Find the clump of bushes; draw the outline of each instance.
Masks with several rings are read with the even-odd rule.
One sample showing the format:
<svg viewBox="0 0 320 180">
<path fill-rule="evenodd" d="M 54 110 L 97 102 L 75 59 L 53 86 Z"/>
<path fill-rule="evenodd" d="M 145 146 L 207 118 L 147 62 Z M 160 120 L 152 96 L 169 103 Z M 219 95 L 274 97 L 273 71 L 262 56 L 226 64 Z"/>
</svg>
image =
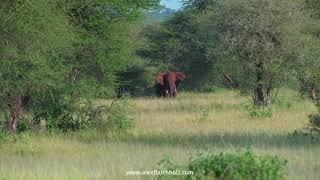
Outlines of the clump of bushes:
<svg viewBox="0 0 320 180">
<path fill-rule="evenodd" d="M 172 160 L 168 157 L 162 160 L 158 164 L 158 170 L 182 170 L 193 171 L 193 175 L 185 176 L 179 176 L 179 178 L 184 179 L 228 179 L 230 180 L 247 179 L 273 180 L 284 179 L 287 173 L 287 161 L 280 158 L 276 156 L 258 156 L 253 153 L 251 149 L 246 149 L 233 153 L 227 152 L 223 152 L 218 154 L 214 154 L 209 152 L 204 152 L 193 155 L 190 159 L 189 164 L 182 166 L 177 164 Z M 158 176 L 158 180 L 159 179 L 173 178 L 168 176 Z"/>
<path fill-rule="evenodd" d="M 76 131 L 86 129 L 92 129 L 99 130 L 107 132 L 116 132 L 122 133 L 126 132 L 131 128 L 135 126 L 134 118 L 130 115 L 132 111 L 131 110 L 132 105 L 128 99 L 123 98 L 123 99 L 114 100 L 111 104 L 98 106 L 90 101 L 83 101 L 73 105 L 64 106 L 62 105 L 56 106 L 49 111 L 33 116 L 31 115 L 21 118 L 18 124 L 18 132 L 29 131 L 34 131 L 43 130 L 51 132 L 60 131 L 66 132 L 71 131 Z"/>
<path fill-rule="evenodd" d="M 320 140 L 320 114 L 319 113 L 315 114 L 309 115 L 309 122 L 305 129 L 308 131 L 304 134 L 308 134 L 311 135 L 312 139 L 319 140 Z"/>
<path fill-rule="evenodd" d="M 271 106 L 260 106 L 250 105 L 246 107 L 248 108 L 247 109 L 249 113 L 247 114 L 252 118 L 268 118 L 272 117 L 273 111 Z"/>
<path fill-rule="evenodd" d="M 91 127 L 91 125 L 95 117 L 91 115 L 95 110 L 95 108 L 90 101 L 84 101 L 77 103 L 64 102 L 55 104 L 51 104 L 50 108 L 46 109 L 42 111 L 37 111 L 29 115 L 30 117 L 23 118 L 18 121 L 18 132 L 26 131 L 27 130 L 38 131 L 43 130 L 51 132 L 60 131 L 66 132 L 67 131 L 74 131 Z"/>
<path fill-rule="evenodd" d="M 124 133 L 128 131 L 130 129 L 135 127 L 135 123 L 134 119 L 131 115 L 132 111 L 131 107 L 133 106 L 129 100 L 129 99 L 124 98 L 124 99 L 116 101 L 113 101 L 109 106 L 101 107 L 102 109 L 101 113 L 95 122 L 95 128 L 96 128 L 103 131 L 110 131 L 118 133 Z"/>
</svg>

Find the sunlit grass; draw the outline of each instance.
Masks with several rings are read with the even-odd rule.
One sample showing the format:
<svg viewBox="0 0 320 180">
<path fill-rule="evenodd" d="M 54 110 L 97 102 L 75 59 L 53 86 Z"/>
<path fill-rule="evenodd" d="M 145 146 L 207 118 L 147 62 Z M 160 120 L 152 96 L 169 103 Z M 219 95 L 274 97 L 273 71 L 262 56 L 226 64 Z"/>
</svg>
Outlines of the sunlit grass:
<svg viewBox="0 0 320 180">
<path fill-rule="evenodd" d="M 133 179 L 125 174 L 127 170 L 155 170 L 156 162 L 166 155 L 170 155 L 178 161 L 187 161 L 190 153 L 194 153 L 200 150 L 228 151 L 251 146 L 256 153 L 278 155 L 289 160 L 289 179 L 320 179 L 320 144 L 312 141 L 308 136 L 290 136 L 295 130 L 303 128 L 308 120 L 308 115 L 316 111 L 316 109 L 311 102 L 298 96 L 296 92 L 282 89 L 279 93 L 279 100 L 272 105 L 273 115 L 269 118 L 253 118 L 248 115 L 248 106 L 250 106 L 250 97 L 241 95 L 234 91 L 223 91 L 216 93 L 180 93 L 178 99 L 139 98 L 133 99 L 137 127 L 127 135 L 118 138 L 112 137 L 105 133 L 90 131 L 51 135 L 42 134 L 38 135 L 25 135 L 13 141 L 0 144 L 0 176 L 4 179 Z M 110 100 L 99 100 L 96 104 L 103 104 L 110 103 Z M 142 176 L 135 179 L 152 179 L 152 177 Z"/>
</svg>

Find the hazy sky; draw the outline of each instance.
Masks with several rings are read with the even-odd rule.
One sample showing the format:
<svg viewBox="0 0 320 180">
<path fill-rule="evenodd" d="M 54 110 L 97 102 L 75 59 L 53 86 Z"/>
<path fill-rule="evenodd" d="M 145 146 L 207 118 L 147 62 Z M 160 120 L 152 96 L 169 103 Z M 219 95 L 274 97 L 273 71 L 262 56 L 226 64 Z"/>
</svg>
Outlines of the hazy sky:
<svg viewBox="0 0 320 180">
<path fill-rule="evenodd" d="M 181 7 L 182 5 L 181 0 L 161 0 L 161 4 L 165 4 L 166 6 L 167 7 L 173 9 L 177 9 Z"/>
</svg>

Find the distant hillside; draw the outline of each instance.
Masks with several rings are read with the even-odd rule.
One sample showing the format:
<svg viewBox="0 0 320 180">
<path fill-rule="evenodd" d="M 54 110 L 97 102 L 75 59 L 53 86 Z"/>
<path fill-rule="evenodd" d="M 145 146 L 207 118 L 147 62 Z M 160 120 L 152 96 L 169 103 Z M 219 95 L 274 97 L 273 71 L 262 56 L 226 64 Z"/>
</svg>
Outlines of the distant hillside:
<svg viewBox="0 0 320 180">
<path fill-rule="evenodd" d="M 152 11 L 150 11 L 146 13 L 146 17 L 145 24 L 151 24 L 159 22 L 162 22 L 172 17 L 176 11 L 176 10 L 171 9 L 164 6 L 163 5 L 160 9 Z"/>
</svg>

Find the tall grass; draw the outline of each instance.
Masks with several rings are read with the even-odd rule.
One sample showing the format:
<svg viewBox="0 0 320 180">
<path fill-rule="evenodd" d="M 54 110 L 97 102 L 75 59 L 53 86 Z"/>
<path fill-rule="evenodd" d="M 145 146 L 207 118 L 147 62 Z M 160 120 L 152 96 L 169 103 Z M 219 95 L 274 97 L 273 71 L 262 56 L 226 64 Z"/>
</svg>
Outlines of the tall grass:
<svg viewBox="0 0 320 180">
<path fill-rule="evenodd" d="M 248 110 L 250 103 L 250 97 L 242 96 L 237 91 L 221 91 L 214 93 L 180 93 L 176 99 L 140 98 L 133 99 L 136 108 L 134 116 L 136 120 L 136 127 L 127 134 L 116 138 L 105 133 L 90 131 L 84 131 L 62 134 L 24 134 L 14 138 L 0 143 L 0 179 L 134 179 L 151 179 L 151 176 L 126 176 L 126 170 L 152 170 L 156 168 L 156 163 L 166 155 L 169 155 L 181 163 L 187 162 L 189 155 L 200 150 L 209 150 L 215 152 L 230 151 L 245 147 L 251 146 L 255 153 L 263 155 L 267 154 L 280 156 L 288 160 L 289 172 L 289 179 L 318 179 L 320 175 L 320 144 L 307 136 L 291 136 L 290 134 L 296 130 L 303 128 L 308 123 L 308 115 L 317 111 L 311 102 L 301 98 L 293 91 L 282 89 L 277 100 L 271 105 L 272 111 L 272 116 L 263 118 L 255 118 L 250 116 Z M 109 100 L 98 100 L 99 104 L 109 103 Z"/>
</svg>

